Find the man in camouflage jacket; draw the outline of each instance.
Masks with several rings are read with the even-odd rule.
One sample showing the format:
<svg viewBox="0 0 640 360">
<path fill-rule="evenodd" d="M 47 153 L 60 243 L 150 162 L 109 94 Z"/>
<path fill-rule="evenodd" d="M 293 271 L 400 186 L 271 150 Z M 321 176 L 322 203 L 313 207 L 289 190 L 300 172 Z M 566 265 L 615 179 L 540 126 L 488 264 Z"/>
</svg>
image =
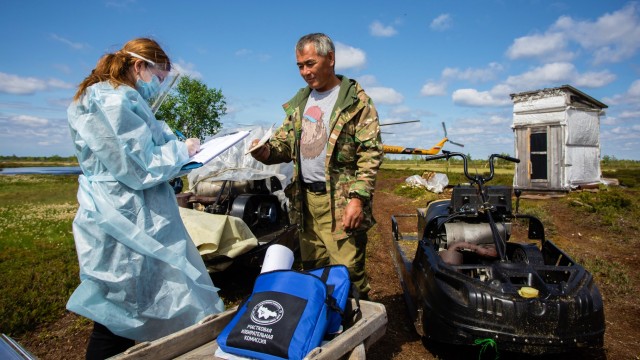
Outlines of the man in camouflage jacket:
<svg viewBox="0 0 640 360">
<path fill-rule="evenodd" d="M 303 36 L 297 47 L 297 59 L 301 74 L 309 85 L 298 92 L 293 98 L 283 105 L 286 117 L 282 125 L 275 133 L 264 148 L 251 154 L 266 165 L 294 161 L 293 180 L 285 190 L 290 202 L 290 220 L 301 227 L 301 250 L 303 265 L 306 269 L 331 264 L 342 263 L 348 267 L 353 281 L 359 289 L 361 296 L 366 298 L 369 288 L 364 268 L 367 241 L 366 232 L 375 222 L 372 215 L 372 204 L 376 175 L 383 157 L 378 116 L 372 101 L 356 81 L 333 73 L 335 51 L 330 51 L 325 55 L 315 50 L 313 40 L 307 40 L 312 55 L 307 59 L 300 50 L 305 45 Z M 303 116 L 311 90 L 324 89 L 323 83 L 317 84 L 317 79 L 327 76 L 333 87 L 340 86 L 329 122 L 324 165 L 324 177 L 326 181 L 326 198 L 320 198 L 330 210 L 330 217 L 325 221 L 310 221 L 307 216 L 315 217 L 308 207 L 312 206 L 308 187 L 301 177 L 300 144 L 303 126 Z M 306 76 L 306 66 L 329 66 L 331 70 L 329 74 L 317 74 Z M 309 243 L 314 243 L 316 247 L 327 247 L 316 251 L 309 250 Z M 310 38 L 326 36 L 322 34 L 309 34 Z M 356 249 L 342 251 L 351 247 Z M 317 65 L 316 59 L 322 64 Z"/>
</svg>

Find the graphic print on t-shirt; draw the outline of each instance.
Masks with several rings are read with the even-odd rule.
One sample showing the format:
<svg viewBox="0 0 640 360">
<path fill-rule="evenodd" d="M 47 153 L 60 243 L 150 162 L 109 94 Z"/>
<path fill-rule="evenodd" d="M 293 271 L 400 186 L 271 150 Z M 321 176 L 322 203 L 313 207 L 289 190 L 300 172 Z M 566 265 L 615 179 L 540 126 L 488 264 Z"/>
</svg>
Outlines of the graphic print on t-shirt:
<svg viewBox="0 0 640 360">
<path fill-rule="evenodd" d="M 304 159 L 313 159 L 319 156 L 326 146 L 328 135 L 323 119 L 323 114 L 321 110 L 318 106 L 310 106 L 307 110 L 304 115 L 302 122 L 301 147 L 301 154 Z"/>
</svg>

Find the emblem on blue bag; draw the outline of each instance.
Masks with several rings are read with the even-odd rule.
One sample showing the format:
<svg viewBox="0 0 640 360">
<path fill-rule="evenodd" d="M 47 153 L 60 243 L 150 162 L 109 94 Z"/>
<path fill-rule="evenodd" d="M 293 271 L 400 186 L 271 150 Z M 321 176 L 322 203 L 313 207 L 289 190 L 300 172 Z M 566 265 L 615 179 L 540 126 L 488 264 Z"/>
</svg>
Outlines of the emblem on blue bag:
<svg viewBox="0 0 640 360">
<path fill-rule="evenodd" d="M 255 323 L 261 325 L 270 325 L 275 323 L 282 319 L 284 314 L 284 310 L 281 304 L 275 301 L 271 300 L 266 300 L 261 302 L 254 306 L 251 312 L 251 320 Z"/>
</svg>

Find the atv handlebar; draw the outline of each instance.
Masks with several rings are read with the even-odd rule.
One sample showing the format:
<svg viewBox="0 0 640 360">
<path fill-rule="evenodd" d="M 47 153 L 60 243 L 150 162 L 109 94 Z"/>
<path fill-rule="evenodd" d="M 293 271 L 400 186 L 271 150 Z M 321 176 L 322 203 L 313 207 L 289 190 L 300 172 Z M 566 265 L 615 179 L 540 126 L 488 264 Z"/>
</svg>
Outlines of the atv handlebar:
<svg viewBox="0 0 640 360">
<path fill-rule="evenodd" d="M 504 155 L 496 154 L 491 154 L 489 157 L 489 162 L 490 172 L 488 177 L 484 177 L 480 175 L 471 176 L 468 171 L 468 158 L 465 154 L 457 152 L 451 152 L 442 150 L 442 155 L 431 156 L 424 159 L 427 161 L 446 158 L 447 160 L 451 157 L 457 156 L 463 158 L 464 170 L 464 174 L 471 182 L 476 184 L 478 188 L 478 193 L 482 202 L 492 233 L 496 249 L 502 261 L 507 260 L 506 253 L 506 245 L 505 240 L 501 238 L 491 212 L 495 211 L 495 208 L 489 203 L 488 198 L 484 184 L 492 179 L 494 175 L 494 158 L 500 158 L 510 162 L 519 163 L 519 159 Z"/>
<path fill-rule="evenodd" d="M 474 176 L 471 176 L 468 171 L 468 158 L 465 154 L 458 152 L 451 152 L 443 150 L 441 155 L 427 156 L 424 161 L 428 161 L 440 159 L 448 159 L 456 156 L 462 158 L 463 162 L 463 167 L 466 178 L 475 183 L 482 184 L 489 181 L 493 178 L 494 174 L 494 158 L 500 158 L 504 160 L 516 163 L 520 163 L 520 160 L 516 158 L 505 155 L 497 154 L 490 154 L 489 159 L 490 172 L 487 178 L 478 175 Z"/>
<path fill-rule="evenodd" d="M 491 162 L 494 157 L 500 158 L 511 162 L 518 163 L 521 161 L 519 159 L 505 155 L 496 154 L 492 154 L 490 157 L 490 160 Z"/>
</svg>

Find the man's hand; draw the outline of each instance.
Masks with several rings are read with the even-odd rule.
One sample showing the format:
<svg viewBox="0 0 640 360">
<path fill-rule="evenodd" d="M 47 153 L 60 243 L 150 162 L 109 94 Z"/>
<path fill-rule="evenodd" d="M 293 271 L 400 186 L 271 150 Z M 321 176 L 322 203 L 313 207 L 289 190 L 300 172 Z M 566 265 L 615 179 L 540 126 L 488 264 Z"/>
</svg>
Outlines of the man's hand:
<svg viewBox="0 0 640 360">
<path fill-rule="evenodd" d="M 357 229 L 360 225 L 364 219 L 363 206 L 362 200 L 358 198 L 351 198 L 348 203 L 344 211 L 343 217 L 342 221 L 343 227 L 346 231 L 353 230 Z"/>
<path fill-rule="evenodd" d="M 200 151 L 200 140 L 197 138 L 190 138 L 185 141 L 185 143 L 187 146 L 189 158 L 190 157 L 194 155 Z"/>
<path fill-rule="evenodd" d="M 266 143 L 266 144 L 262 146 L 250 153 L 252 157 L 261 162 L 265 161 L 269 158 L 270 154 L 270 147 L 268 143 Z M 254 139 L 251 144 L 250 147 L 251 148 L 257 144 L 258 144 L 259 140 L 260 139 Z"/>
</svg>

